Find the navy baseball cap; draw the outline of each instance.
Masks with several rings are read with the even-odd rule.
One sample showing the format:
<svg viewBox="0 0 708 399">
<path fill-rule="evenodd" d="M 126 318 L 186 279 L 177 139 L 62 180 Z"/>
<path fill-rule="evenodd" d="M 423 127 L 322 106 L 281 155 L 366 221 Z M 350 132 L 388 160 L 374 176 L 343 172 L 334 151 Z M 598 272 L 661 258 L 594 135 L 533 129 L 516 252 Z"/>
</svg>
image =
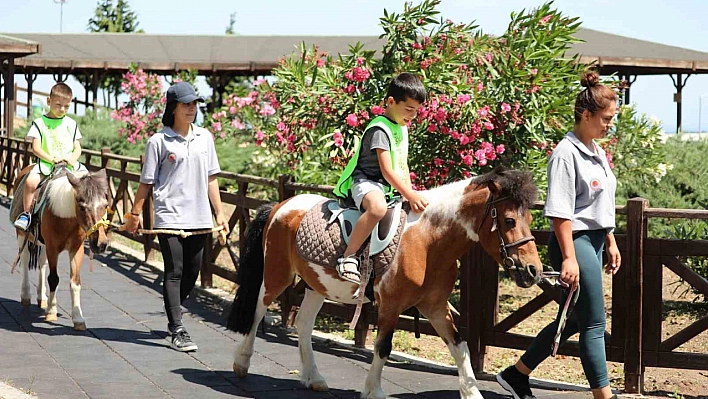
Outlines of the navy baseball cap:
<svg viewBox="0 0 708 399">
<path fill-rule="evenodd" d="M 171 102 L 190 103 L 196 100 L 199 102 L 205 102 L 205 99 L 197 95 L 195 90 L 192 85 L 186 82 L 179 82 L 169 87 L 166 94 L 167 98 L 167 102 Z"/>
</svg>

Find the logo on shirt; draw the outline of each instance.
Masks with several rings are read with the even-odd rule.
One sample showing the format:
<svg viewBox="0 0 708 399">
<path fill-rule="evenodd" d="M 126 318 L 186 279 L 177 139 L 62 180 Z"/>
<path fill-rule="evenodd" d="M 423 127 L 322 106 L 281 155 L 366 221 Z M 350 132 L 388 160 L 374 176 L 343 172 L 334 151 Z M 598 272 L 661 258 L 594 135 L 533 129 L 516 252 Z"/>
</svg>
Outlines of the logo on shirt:
<svg viewBox="0 0 708 399">
<path fill-rule="evenodd" d="M 174 153 L 170 153 L 168 156 L 168 158 L 171 163 L 175 163 L 176 161 L 176 155 Z"/>
<path fill-rule="evenodd" d="M 599 180 L 595 178 L 590 181 L 590 188 L 595 191 L 600 190 L 601 188 L 601 184 Z"/>
</svg>

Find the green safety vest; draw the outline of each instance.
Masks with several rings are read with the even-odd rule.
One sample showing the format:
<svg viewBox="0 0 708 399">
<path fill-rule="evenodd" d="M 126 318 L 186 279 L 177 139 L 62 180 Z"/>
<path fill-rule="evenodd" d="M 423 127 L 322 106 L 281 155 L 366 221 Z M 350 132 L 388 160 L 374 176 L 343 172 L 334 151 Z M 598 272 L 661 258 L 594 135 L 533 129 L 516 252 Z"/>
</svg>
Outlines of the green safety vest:
<svg viewBox="0 0 708 399">
<path fill-rule="evenodd" d="M 376 116 L 366 127 L 365 132 L 374 127 L 379 127 L 385 132 L 389 140 L 390 146 L 390 153 L 393 170 L 400 178 L 406 180 L 408 177 L 407 159 L 408 155 L 408 134 L 407 127 L 399 125 L 383 116 Z M 363 140 L 361 140 L 354 155 L 348 163 L 333 191 L 335 196 L 345 199 L 349 197 L 353 181 L 352 175 L 358 163 L 359 155 Z M 388 198 L 393 197 L 394 189 L 390 184 L 385 184 L 385 193 Z"/>
<path fill-rule="evenodd" d="M 64 117 L 58 119 L 50 118 L 45 115 L 34 120 L 33 123 L 39 131 L 41 139 L 41 147 L 44 152 L 55 157 L 67 157 L 73 153 L 78 127 L 76 123 L 72 118 Z M 43 175 L 47 175 L 51 174 L 54 165 L 50 162 L 37 157 L 37 161 L 39 165 L 40 171 Z M 68 170 L 73 170 L 72 166 L 67 165 Z"/>
</svg>

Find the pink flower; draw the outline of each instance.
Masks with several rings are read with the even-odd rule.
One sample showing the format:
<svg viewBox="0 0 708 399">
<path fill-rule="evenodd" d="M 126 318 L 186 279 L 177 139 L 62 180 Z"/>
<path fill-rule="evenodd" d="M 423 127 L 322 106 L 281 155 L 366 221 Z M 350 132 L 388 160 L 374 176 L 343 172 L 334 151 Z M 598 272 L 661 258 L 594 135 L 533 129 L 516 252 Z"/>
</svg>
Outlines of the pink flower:
<svg viewBox="0 0 708 399">
<path fill-rule="evenodd" d="M 486 59 L 488 62 L 492 62 L 493 58 L 493 54 L 490 52 L 486 54 Z"/>
<path fill-rule="evenodd" d="M 261 109 L 259 113 L 263 116 L 270 116 L 274 114 L 275 114 L 275 109 L 269 104 L 264 104 Z"/>
<path fill-rule="evenodd" d="M 481 93 L 484 89 L 485 87 L 482 82 L 478 83 L 477 89 L 478 93 Z"/>
<path fill-rule="evenodd" d="M 417 177 L 417 176 L 414 172 L 410 172 L 409 175 L 409 176 L 411 180 L 415 180 Z"/>
<path fill-rule="evenodd" d="M 384 111 L 383 107 L 376 105 L 371 108 L 371 110 L 372 114 L 377 115 L 381 115 L 385 112 Z"/>
<path fill-rule="evenodd" d="M 540 25 L 544 25 L 548 23 L 551 19 L 552 17 L 553 16 L 549 14 L 540 20 L 539 23 Z"/>
<path fill-rule="evenodd" d="M 489 106 L 484 106 L 484 107 L 478 110 L 478 115 L 481 117 L 487 117 L 490 109 Z"/>
<path fill-rule="evenodd" d="M 282 132 L 287 133 L 289 132 L 289 128 L 281 121 L 276 125 L 276 128 L 277 130 Z"/>
<path fill-rule="evenodd" d="M 537 76 L 538 70 L 539 69 L 534 68 L 531 70 L 531 74 L 535 76 L 536 74 Z"/>
<path fill-rule="evenodd" d="M 471 95 L 467 94 L 461 94 L 457 96 L 457 102 L 460 104 L 464 104 L 470 101 L 471 99 Z"/>
<path fill-rule="evenodd" d="M 366 60 L 365 59 L 364 57 L 358 57 L 356 61 L 357 66 L 360 66 L 364 64 Z"/>
<path fill-rule="evenodd" d="M 438 167 L 442 166 L 444 162 L 441 158 L 435 158 L 433 162 L 434 162 L 435 166 Z"/>
<path fill-rule="evenodd" d="M 261 145 L 265 137 L 265 135 L 261 130 L 257 131 L 255 136 L 256 140 L 256 144 L 259 146 Z"/>
<path fill-rule="evenodd" d="M 518 102 L 515 102 L 514 107 L 515 111 L 517 111 L 518 112 L 521 106 L 522 105 Z"/>
<path fill-rule="evenodd" d="M 437 130 L 437 126 L 434 124 L 430 124 L 428 128 L 428 131 L 432 133 L 436 132 Z"/>
<path fill-rule="evenodd" d="M 342 133 L 338 130 L 336 130 L 333 135 L 334 145 L 337 147 L 341 147 L 343 144 L 343 137 Z"/>
<path fill-rule="evenodd" d="M 354 114 L 349 114 L 345 119 L 346 123 L 352 127 L 357 127 L 359 123 L 358 121 L 358 117 Z"/>
<path fill-rule="evenodd" d="M 243 124 L 240 120 L 236 119 L 234 119 L 231 124 L 235 129 L 240 129 L 238 130 L 245 129 L 245 124 Z"/>
<path fill-rule="evenodd" d="M 474 160 L 475 159 L 471 156 L 469 155 L 465 155 L 462 157 L 462 161 L 466 166 L 470 166 L 473 164 Z"/>
<path fill-rule="evenodd" d="M 503 114 L 507 112 L 511 111 L 511 106 L 507 103 L 502 103 L 501 106 L 501 113 Z"/>
<path fill-rule="evenodd" d="M 534 93 L 535 93 L 539 90 L 539 86 L 535 85 L 532 88 L 531 92 Z"/>
<path fill-rule="evenodd" d="M 215 131 L 218 132 L 222 131 L 222 124 L 219 122 L 214 122 L 212 126 Z"/>
<path fill-rule="evenodd" d="M 254 86 L 257 86 L 266 82 L 266 80 L 262 78 L 257 78 L 253 83 Z"/>
<path fill-rule="evenodd" d="M 327 62 L 323 59 L 321 58 L 317 60 L 317 67 L 324 67 L 326 63 Z"/>
<path fill-rule="evenodd" d="M 497 154 L 503 154 L 505 152 L 505 148 L 504 144 L 501 144 L 497 145 L 495 150 Z"/>
<path fill-rule="evenodd" d="M 415 49 L 422 49 L 422 45 L 420 43 L 416 42 L 415 41 L 412 45 L 412 48 Z"/>
</svg>

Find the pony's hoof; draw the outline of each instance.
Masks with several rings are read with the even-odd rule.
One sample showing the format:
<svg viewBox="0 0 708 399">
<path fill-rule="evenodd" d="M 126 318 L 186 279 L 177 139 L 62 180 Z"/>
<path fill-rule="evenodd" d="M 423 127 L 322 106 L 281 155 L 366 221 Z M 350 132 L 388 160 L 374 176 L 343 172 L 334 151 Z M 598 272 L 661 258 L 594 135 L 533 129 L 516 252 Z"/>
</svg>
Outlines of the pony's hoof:
<svg viewBox="0 0 708 399">
<path fill-rule="evenodd" d="M 233 370 L 237 377 L 240 378 L 245 378 L 248 374 L 248 369 L 234 363 L 233 366 Z"/>
<path fill-rule="evenodd" d="M 317 381 L 319 382 L 315 382 L 311 383 L 309 388 L 313 391 L 318 392 L 325 392 L 329 391 L 329 387 L 325 381 Z"/>
<path fill-rule="evenodd" d="M 50 322 L 57 321 L 58 317 L 56 313 L 52 314 L 46 314 L 45 317 L 45 321 Z"/>
<path fill-rule="evenodd" d="M 46 309 L 48 305 L 47 300 L 39 300 L 38 299 L 37 304 L 40 309 Z"/>
<path fill-rule="evenodd" d="M 379 389 L 375 389 L 370 392 L 366 392 L 366 391 L 361 394 L 361 399 L 386 399 L 387 397 L 385 393 L 382 389 L 378 388 Z"/>
<path fill-rule="evenodd" d="M 24 307 L 29 307 L 31 304 L 31 299 L 27 298 L 22 298 L 21 301 L 21 305 Z"/>
<path fill-rule="evenodd" d="M 77 331 L 86 331 L 86 323 L 84 322 L 76 322 L 78 323 L 74 323 L 74 330 Z"/>
</svg>

